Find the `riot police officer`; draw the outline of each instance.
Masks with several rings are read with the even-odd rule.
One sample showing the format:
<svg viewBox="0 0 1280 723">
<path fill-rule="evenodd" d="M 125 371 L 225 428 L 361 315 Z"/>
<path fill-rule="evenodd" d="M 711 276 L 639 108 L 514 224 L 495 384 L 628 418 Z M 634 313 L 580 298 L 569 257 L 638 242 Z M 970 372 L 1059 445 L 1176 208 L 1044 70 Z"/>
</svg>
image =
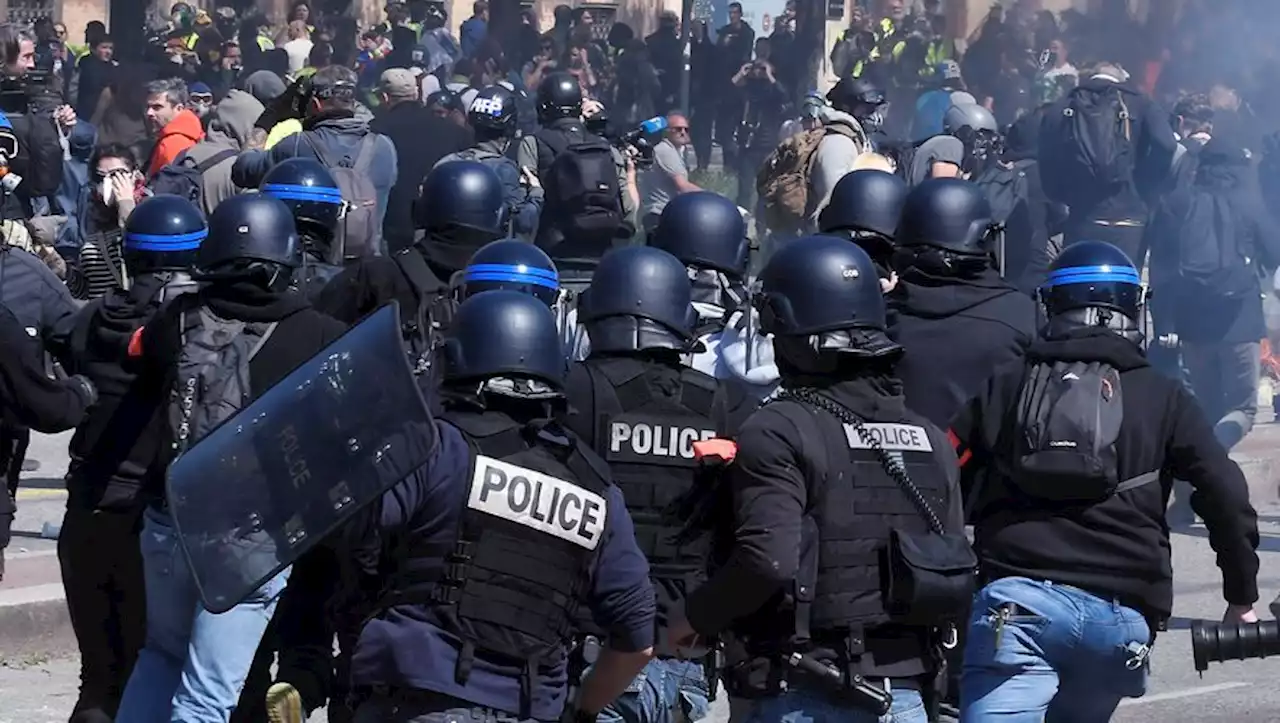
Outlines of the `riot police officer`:
<svg viewBox="0 0 1280 723">
<path fill-rule="evenodd" d="M 520 168 L 508 153 L 519 125 L 518 102 L 515 93 L 499 84 L 482 88 L 472 100 L 467 114 L 468 122 L 475 134 L 476 143 L 470 147 L 444 156 L 437 164 L 460 160 L 472 160 L 481 162 L 493 169 L 502 181 L 511 218 L 513 235 L 532 242 L 536 232 L 545 194 L 535 168 Z"/>
<path fill-rule="evenodd" d="M 748 419 L 737 438 L 736 458 L 728 470 L 737 505 L 725 530 L 728 542 L 713 555 L 722 564 L 685 600 L 685 617 L 671 632 L 677 642 L 732 631 L 727 686 L 731 693 L 758 698 L 748 721 L 820 718 L 839 706 L 846 720 L 926 721 L 922 698 L 935 672 L 935 647 L 939 630 L 972 593 L 973 555 L 964 542 L 956 457 L 944 433 L 908 407 L 897 389 L 894 367 L 903 350 L 885 334 L 885 303 L 872 260 L 857 246 L 837 238 L 812 235 L 780 248 L 764 268 L 758 305 L 764 330 L 774 334 L 775 354 L 782 376 L 782 392 Z M 904 562 L 900 546 L 943 539 L 956 554 L 927 553 L 929 565 L 952 572 L 935 579 L 938 606 L 913 598 L 891 581 Z"/>
<path fill-rule="evenodd" d="M 397 534 L 365 572 L 385 581 L 356 645 L 351 676 L 360 700 L 355 721 L 409 720 L 448 712 L 457 717 L 558 720 L 566 700 L 567 646 L 575 632 L 579 599 L 586 598 L 594 618 L 611 634 L 594 669 L 579 691 L 576 707 L 588 719 L 619 695 L 653 653 L 654 598 L 621 491 L 610 483 L 608 467 L 554 419 L 561 404 L 565 375 L 554 314 L 539 300 L 514 291 L 496 290 L 473 295 L 460 305 L 444 341 L 442 389 L 445 411 L 437 427 L 436 459 L 393 488 L 384 499 L 376 524 Z"/>
<path fill-rule="evenodd" d="M 622 489 L 636 524 L 637 540 L 650 563 L 661 610 L 678 609 L 686 590 L 700 577 L 706 551 L 696 547 L 676 548 L 667 540 L 675 530 L 661 517 L 666 502 L 687 492 L 696 482 L 693 443 L 716 436 L 717 382 L 711 377 L 682 364 L 681 356 L 695 345 L 696 314 L 691 303 L 691 286 L 685 267 L 669 253 L 652 247 L 629 247 L 612 250 L 602 258 L 591 285 L 579 302 L 579 317 L 591 340 L 591 355 L 571 367 L 565 391 L 570 410 L 565 423 L 609 464 L 615 483 Z M 664 709 L 678 709 L 682 695 L 696 710 L 705 706 L 708 693 L 702 661 L 677 658 L 675 648 L 659 648 L 659 659 L 648 664 L 647 677 L 674 679 L 677 685 L 664 688 L 656 705 Z M 639 700 L 621 700 L 612 712 L 633 721 L 637 707 L 649 704 Z"/>
<path fill-rule="evenodd" d="M 477 251 L 472 257 L 462 275 L 458 288 L 460 301 L 481 292 L 502 289 L 518 291 L 534 296 L 551 308 L 555 308 L 561 298 L 557 270 L 554 263 L 546 253 L 534 245 L 514 239 L 502 239 L 488 244 Z"/>
<path fill-rule="evenodd" d="M 566 72 L 554 72 L 544 78 L 537 91 L 537 113 L 541 127 L 536 133 L 522 137 L 517 153 L 517 162 L 521 168 L 534 170 L 546 189 L 546 201 L 542 211 L 536 242 L 556 260 L 564 281 L 571 275 L 585 284 L 599 259 L 615 240 L 629 238 L 634 230 L 634 214 L 637 204 L 634 165 L 603 138 L 588 131 L 585 126 L 582 91 L 578 79 Z M 603 187 L 586 189 L 580 185 L 557 185 L 556 179 L 576 176 Z M 555 173 L 552 167 L 561 164 L 569 173 Z"/>
<path fill-rule="evenodd" d="M 770 341 L 760 333 L 749 304 L 746 284 L 750 255 L 745 221 L 736 205 L 723 196 L 711 192 L 700 191 L 678 195 L 667 204 L 649 238 L 649 245 L 669 252 L 686 265 L 692 280 L 694 306 L 700 317 L 694 334 L 705 349 L 690 356 L 690 366 L 725 382 L 730 395 L 728 415 L 734 419 L 744 419 L 761 402 L 776 390 L 778 378 Z"/>
<path fill-rule="evenodd" d="M 899 249 L 895 266 L 901 278 L 891 297 L 890 335 L 908 352 L 898 369 L 910 406 L 937 425 L 946 425 L 964 402 L 978 392 L 981 384 L 1002 364 L 1021 357 L 1035 336 L 1036 314 L 1034 303 L 1000 276 L 994 249 L 994 231 L 989 204 L 979 187 L 962 179 L 928 179 L 908 193 L 896 237 Z"/>
<path fill-rule="evenodd" d="M 158 401 L 137 393 L 137 366 L 124 363 L 125 351 L 134 335 L 169 300 L 197 289 L 190 273 L 208 230 L 201 210 L 179 196 L 157 195 L 141 201 L 130 215 L 123 233 L 123 257 L 129 288 L 114 287 L 77 315 L 65 368 L 71 373 L 87 376 L 98 388 L 100 397 L 70 443 L 67 511 L 59 538 L 58 551 L 81 660 L 81 689 L 74 710 L 89 719 L 95 710 L 114 718 L 131 668 L 143 643 L 145 599 L 137 523 L 144 505 L 143 482 L 162 441 L 154 420 Z"/>
<path fill-rule="evenodd" d="M 1257 522 L 1244 477 L 1215 437 L 1210 422 L 1185 387 L 1149 365 L 1142 348 L 1141 320 L 1144 291 L 1138 271 L 1119 247 L 1087 240 L 1067 247 L 1056 259 L 1040 292 L 1048 319 L 1025 360 L 996 374 L 954 419 L 950 430 L 965 463 L 962 473 L 986 585 L 975 595 L 964 659 L 961 720 L 1109 720 L 1124 697 L 1139 697 L 1145 692 L 1154 633 L 1171 614 L 1173 598 L 1169 534 L 1164 518 L 1173 479 L 1186 479 L 1195 489 L 1191 505 L 1205 521 L 1221 570 L 1226 623 L 1256 622 L 1252 605 L 1258 598 Z"/>
<path fill-rule="evenodd" d="M 822 233 L 848 238 L 866 251 L 876 265 L 882 288 L 887 293 L 897 284 L 897 275 L 892 267 L 895 246 L 894 237 L 909 188 L 904 180 L 895 174 L 877 170 L 857 170 L 845 175 L 836 185 L 832 193 L 831 202 L 820 214 L 819 227 Z"/>
<path fill-rule="evenodd" d="M 308 299 L 315 300 L 326 283 L 342 270 L 343 249 L 335 247 L 336 231 L 344 210 L 345 203 L 337 183 L 327 168 L 313 158 L 298 157 L 287 159 L 273 166 L 264 177 L 260 189 L 262 193 L 280 199 L 293 211 L 298 235 L 303 253 L 301 271 L 296 275 L 295 282 Z"/>
<path fill-rule="evenodd" d="M 493 170 L 476 161 L 455 161 L 435 167 L 424 180 L 415 209 L 416 224 L 424 231 L 414 244 L 388 258 L 363 258 L 348 266 L 324 288 L 316 302 L 317 309 L 351 324 L 393 299 L 399 302 L 408 350 L 422 370 L 429 368 L 435 336 L 452 315 L 451 278 L 465 267 L 472 255 L 482 246 L 505 235 L 507 214 L 502 183 Z"/>
</svg>

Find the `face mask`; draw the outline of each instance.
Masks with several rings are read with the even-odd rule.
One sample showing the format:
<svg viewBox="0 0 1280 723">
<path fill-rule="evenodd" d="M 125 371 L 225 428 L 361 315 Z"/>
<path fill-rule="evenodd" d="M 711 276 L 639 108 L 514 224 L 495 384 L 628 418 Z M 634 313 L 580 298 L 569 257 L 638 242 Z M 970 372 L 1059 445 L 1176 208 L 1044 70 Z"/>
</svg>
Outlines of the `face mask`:
<svg viewBox="0 0 1280 723">
<path fill-rule="evenodd" d="M 100 195 L 104 205 L 109 206 L 113 205 L 114 199 L 114 189 L 111 177 L 108 176 L 101 181 L 100 188 Z"/>
</svg>

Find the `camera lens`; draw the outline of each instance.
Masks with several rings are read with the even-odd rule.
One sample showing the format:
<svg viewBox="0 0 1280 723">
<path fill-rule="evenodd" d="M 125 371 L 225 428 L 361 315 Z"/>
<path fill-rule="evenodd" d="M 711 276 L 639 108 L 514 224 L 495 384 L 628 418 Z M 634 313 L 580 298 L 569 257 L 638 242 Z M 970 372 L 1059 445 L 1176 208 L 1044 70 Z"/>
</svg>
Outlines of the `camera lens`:
<svg viewBox="0 0 1280 723">
<path fill-rule="evenodd" d="M 1254 623 L 1220 624 L 1198 621 L 1191 624 L 1191 637 L 1195 669 L 1200 672 L 1206 670 L 1211 662 L 1220 662 L 1230 660 L 1242 660 L 1280 655 L 1280 622 L 1270 620 Z"/>
</svg>

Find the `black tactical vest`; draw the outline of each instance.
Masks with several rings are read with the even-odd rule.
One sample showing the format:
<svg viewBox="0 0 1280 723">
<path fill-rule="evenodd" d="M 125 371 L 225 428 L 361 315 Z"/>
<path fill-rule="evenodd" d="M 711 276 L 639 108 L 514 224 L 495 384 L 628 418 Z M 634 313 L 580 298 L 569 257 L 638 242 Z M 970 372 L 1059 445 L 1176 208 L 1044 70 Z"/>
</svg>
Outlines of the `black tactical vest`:
<svg viewBox="0 0 1280 723">
<path fill-rule="evenodd" d="M 592 381 L 594 431 L 593 448 L 609 465 L 614 483 L 623 491 L 634 524 L 639 548 L 647 556 L 653 578 L 687 579 L 691 573 L 701 574 L 705 566 L 705 539 L 691 547 L 677 547 L 670 540 L 680 529 L 665 522 L 663 512 L 673 500 L 686 493 L 693 483 L 696 467 L 692 444 L 716 436 L 712 412 L 717 387 L 714 379 L 693 369 L 679 369 L 680 385 L 674 396 L 664 396 L 651 388 L 651 362 L 634 359 L 611 358 L 585 361 L 583 365 Z"/>
<path fill-rule="evenodd" d="M 607 473 L 597 461 L 577 450 L 577 442 L 553 421 L 523 426 L 504 414 L 449 411 L 442 417 L 461 431 L 472 452 L 468 493 L 462 497 L 463 510 L 456 540 L 441 546 L 408 539 L 396 551 L 397 571 L 392 575 L 378 607 L 408 604 L 423 604 L 431 613 L 433 624 L 463 640 L 454 677 L 465 685 L 477 650 L 496 663 L 523 668 L 524 709 L 537 676 L 563 662 L 578 619 L 580 603 L 589 588 L 608 513 L 605 492 L 609 486 Z"/>
<path fill-rule="evenodd" d="M 882 601 L 881 560 L 891 529 L 921 535 L 929 533 L 928 524 L 907 494 L 881 464 L 876 454 L 854 428 L 826 412 L 793 400 L 779 399 L 766 405 L 794 423 L 803 440 L 809 489 L 806 529 L 816 531 L 816 544 L 806 539 L 801 559 L 801 574 L 795 592 L 798 627 L 804 627 L 807 614 L 809 631 L 797 630 L 802 638 L 807 631 L 816 640 L 853 628 L 869 628 L 893 622 Z M 867 421 L 864 426 L 889 454 L 899 459 L 936 514 L 944 515 L 951 505 L 949 476 L 934 452 L 945 441 L 914 419 L 889 421 Z M 810 586 L 804 585 L 804 578 L 816 581 Z"/>
</svg>

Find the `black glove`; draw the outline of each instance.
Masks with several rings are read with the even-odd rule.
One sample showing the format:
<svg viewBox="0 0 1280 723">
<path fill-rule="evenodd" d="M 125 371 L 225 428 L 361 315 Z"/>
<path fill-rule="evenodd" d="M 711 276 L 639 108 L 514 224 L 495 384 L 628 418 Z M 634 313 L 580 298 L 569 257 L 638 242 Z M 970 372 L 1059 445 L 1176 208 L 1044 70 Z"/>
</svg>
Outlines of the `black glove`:
<svg viewBox="0 0 1280 723">
<path fill-rule="evenodd" d="M 85 406 L 89 407 L 96 403 L 98 399 L 98 393 L 96 387 L 87 377 L 78 374 L 70 376 L 67 380 L 68 385 L 70 386 L 83 396 L 86 401 Z"/>
</svg>

